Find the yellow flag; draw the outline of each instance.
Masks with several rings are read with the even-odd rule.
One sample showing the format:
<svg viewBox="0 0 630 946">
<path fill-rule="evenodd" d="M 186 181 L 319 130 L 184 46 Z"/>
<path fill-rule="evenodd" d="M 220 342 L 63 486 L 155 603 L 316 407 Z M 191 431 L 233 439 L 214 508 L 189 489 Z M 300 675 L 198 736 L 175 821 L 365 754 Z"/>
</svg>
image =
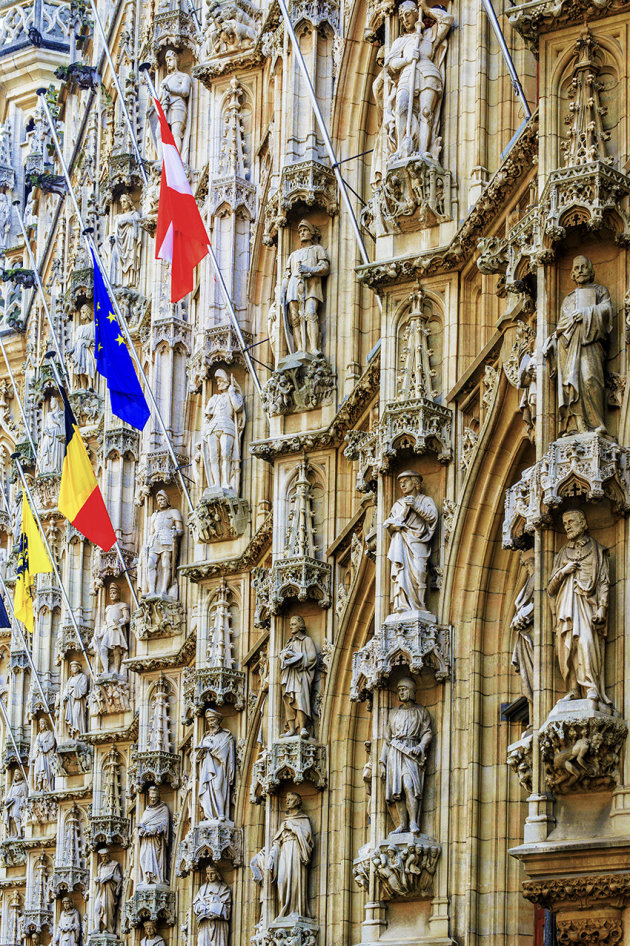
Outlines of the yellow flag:
<svg viewBox="0 0 630 946">
<path fill-rule="evenodd" d="M 22 621 L 31 634 L 34 628 L 34 619 L 32 589 L 33 576 L 37 573 L 52 572 L 52 567 L 40 534 L 28 502 L 25 491 L 23 491 L 22 510 L 22 517 L 16 583 L 15 587 L 14 608 L 15 617 Z"/>
</svg>

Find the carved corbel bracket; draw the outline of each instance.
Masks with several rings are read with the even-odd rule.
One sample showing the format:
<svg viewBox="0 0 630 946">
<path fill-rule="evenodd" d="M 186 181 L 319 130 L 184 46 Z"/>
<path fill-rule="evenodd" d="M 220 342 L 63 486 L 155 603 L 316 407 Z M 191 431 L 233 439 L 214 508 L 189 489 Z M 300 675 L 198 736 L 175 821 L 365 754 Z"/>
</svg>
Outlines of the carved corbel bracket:
<svg viewBox="0 0 630 946">
<path fill-rule="evenodd" d="M 373 848 L 368 845 L 361 849 L 358 858 L 354 861 L 353 874 L 355 881 L 359 886 L 367 890 L 369 886 L 370 871 L 373 870 L 379 887 L 379 900 L 421 899 L 432 896 L 433 888 L 433 878 L 441 851 L 441 846 L 438 841 L 427 836 L 406 833 L 397 835 L 391 834 L 377 846 Z"/>
<path fill-rule="evenodd" d="M 125 903 L 123 929 L 128 932 L 131 927 L 138 927 L 148 920 L 170 926 L 174 925 L 176 917 L 175 904 L 175 892 L 162 885 L 154 885 L 148 886 L 137 885 L 132 898 Z"/>
<path fill-rule="evenodd" d="M 222 495 L 204 495 L 191 514 L 188 520 L 189 525 L 197 542 L 209 543 L 238 537 L 244 533 L 250 521 L 250 507 L 248 502 L 236 496 L 226 493 Z"/>
<path fill-rule="evenodd" d="M 178 754 L 157 750 L 144 750 L 132 749 L 128 777 L 129 793 L 132 797 L 136 792 L 141 792 L 151 785 L 169 785 L 174 789 L 178 788 L 181 780 L 180 775 L 180 758 Z"/>
<path fill-rule="evenodd" d="M 201 715 L 207 706 L 231 704 L 239 711 L 244 708 L 245 680 L 245 672 L 235 669 L 219 666 L 215 667 L 184 668 L 183 679 L 184 720 L 190 723 L 195 715 Z"/>
<path fill-rule="evenodd" d="M 269 247 L 275 242 L 278 230 L 287 226 L 289 215 L 294 208 L 305 205 L 311 209 L 318 208 L 323 210 L 331 217 L 338 213 L 337 186 L 333 170 L 317 161 L 303 161 L 283 167 L 280 176 L 280 182 L 276 191 L 267 200 L 265 210 L 265 228 L 262 242 Z"/>
<path fill-rule="evenodd" d="M 589 700 L 561 701 L 552 712 L 540 730 L 539 744 L 547 788 L 556 795 L 577 792 L 606 790 L 614 787 L 618 782 L 620 755 L 628 730 L 626 723 L 617 717 L 594 710 Z"/>
<path fill-rule="evenodd" d="M 166 638 L 172 638 L 183 632 L 184 624 L 184 607 L 180 601 L 156 595 L 144 597 L 140 602 L 140 608 L 131 613 L 130 627 L 138 640 Z"/>
<path fill-rule="evenodd" d="M 275 741 L 263 751 L 253 766 L 250 793 L 250 801 L 255 804 L 261 803 L 265 797 L 278 791 L 282 782 L 287 781 L 297 784 L 307 781 L 312 782 L 318 790 L 323 790 L 327 783 L 327 757 L 326 748 L 313 740 L 302 736 L 290 736 Z"/>
<path fill-rule="evenodd" d="M 198 870 L 207 862 L 217 863 L 222 860 L 229 860 L 235 868 L 243 864 L 243 829 L 235 827 L 231 821 L 205 821 L 191 828 L 187 835 L 179 845 L 176 863 L 176 876 L 185 877 L 193 871 Z"/>
</svg>

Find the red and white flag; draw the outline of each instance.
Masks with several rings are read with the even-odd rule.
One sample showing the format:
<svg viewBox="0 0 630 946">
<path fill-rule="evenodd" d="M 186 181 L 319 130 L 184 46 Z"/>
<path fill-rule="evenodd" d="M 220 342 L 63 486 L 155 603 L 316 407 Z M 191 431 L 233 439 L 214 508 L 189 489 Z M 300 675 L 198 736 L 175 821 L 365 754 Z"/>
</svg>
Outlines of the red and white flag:
<svg viewBox="0 0 630 946">
<path fill-rule="evenodd" d="M 171 302 L 176 303 L 193 290 L 193 272 L 198 263 L 208 254 L 209 238 L 184 169 L 183 163 L 161 105 L 158 100 L 154 100 L 160 124 L 163 158 L 157 221 L 155 258 L 171 262 Z"/>
</svg>

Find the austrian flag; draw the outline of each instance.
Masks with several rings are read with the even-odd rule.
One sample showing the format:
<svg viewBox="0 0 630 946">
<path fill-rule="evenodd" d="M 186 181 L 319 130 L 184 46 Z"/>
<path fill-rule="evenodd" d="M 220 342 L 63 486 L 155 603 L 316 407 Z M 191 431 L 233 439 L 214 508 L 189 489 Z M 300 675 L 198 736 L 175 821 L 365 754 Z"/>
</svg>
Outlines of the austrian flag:
<svg viewBox="0 0 630 946">
<path fill-rule="evenodd" d="M 159 100 L 153 99 L 159 119 L 163 153 L 163 158 L 157 222 L 155 258 L 171 262 L 171 302 L 176 303 L 193 290 L 193 270 L 207 254 L 210 241 L 184 169 L 182 161 Z"/>
</svg>

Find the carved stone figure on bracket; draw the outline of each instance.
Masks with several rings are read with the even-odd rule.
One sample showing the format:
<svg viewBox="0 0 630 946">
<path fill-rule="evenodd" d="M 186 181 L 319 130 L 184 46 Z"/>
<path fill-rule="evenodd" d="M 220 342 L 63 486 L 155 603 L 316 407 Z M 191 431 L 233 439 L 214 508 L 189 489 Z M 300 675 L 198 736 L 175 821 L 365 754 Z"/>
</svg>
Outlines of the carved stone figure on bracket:
<svg viewBox="0 0 630 946">
<path fill-rule="evenodd" d="M 23 810 L 28 797 L 28 787 L 21 770 L 19 768 L 15 770 L 12 783 L 4 798 L 3 806 L 7 837 L 22 837 L 24 833 L 23 816 Z"/>
<path fill-rule="evenodd" d="M 62 899 L 62 907 L 52 940 L 52 946 L 80 946 L 82 927 L 80 912 L 74 906 L 71 898 L 67 896 Z"/>
<path fill-rule="evenodd" d="M 568 510 L 561 516 L 568 541 L 555 558 L 548 586 L 555 626 L 557 652 L 561 673 L 568 691 L 563 701 L 585 698 L 594 702 L 598 709 L 610 712 L 612 705 L 604 690 L 604 657 L 609 588 L 609 570 L 606 549 L 588 534 L 587 522 L 582 510 Z"/>
<path fill-rule="evenodd" d="M 96 889 L 95 898 L 94 915 L 97 931 L 116 935 L 116 924 L 123 879 L 122 873 L 119 863 L 111 856 L 106 848 L 100 848 L 97 853 L 98 857 L 98 863 L 95 881 Z"/>
<path fill-rule="evenodd" d="M 433 736 L 430 714 L 426 708 L 415 702 L 416 685 L 412 678 L 402 678 L 396 687 L 401 705 L 390 713 L 381 759 L 382 774 L 386 781 L 386 799 L 389 804 L 395 804 L 401 824 L 392 833 L 420 833 L 420 822 L 424 785 L 424 775 L 427 753 Z"/>
<path fill-rule="evenodd" d="M 556 377 L 559 421 L 558 430 L 560 435 L 593 431 L 606 434 L 605 413 L 606 394 L 604 371 L 606 342 L 612 330 L 612 306 L 609 289 L 595 283 L 593 265 L 586 256 L 576 256 L 573 262 L 571 277 L 578 287 L 567 295 L 562 304 L 561 311 L 555 330 L 546 342 L 544 353 L 550 361 L 552 374 Z"/>
<path fill-rule="evenodd" d="M 151 786 L 148 791 L 148 804 L 139 822 L 137 830 L 140 841 L 139 859 L 141 875 L 141 884 L 146 885 L 167 885 L 167 851 L 170 829 L 170 814 L 167 804 L 161 801 L 157 787 Z"/>
<path fill-rule="evenodd" d="M 232 375 L 228 376 L 226 370 L 218 369 L 215 374 L 215 381 L 218 391 L 210 397 L 204 411 L 205 421 L 202 430 L 201 449 L 208 487 L 221 493 L 228 492 L 238 496 L 240 482 L 241 440 L 245 422 L 244 402 L 240 388 Z"/>
<path fill-rule="evenodd" d="M 277 918 L 285 917 L 295 914 L 299 916 L 309 918 L 308 901 L 308 872 L 314 844 L 310 820 L 302 810 L 302 797 L 294 792 L 288 792 L 286 800 L 286 815 L 273 839 L 269 860 L 272 882 L 277 886 L 279 912 Z"/>
<path fill-rule="evenodd" d="M 197 751 L 201 764 L 199 780 L 199 799 L 205 819 L 225 821 L 230 819 L 230 809 L 231 797 L 236 775 L 236 754 L 234 737 L 229 730 L 221 727 L 223 717 L 217 710 L 209 709 L 205 714 L 208 724 L 208 729 L 202 739 Z"/>
<path fill-rule="evenodd" d="M 49 729 L 45 718 L 39 717 L 37 724 L 38 731 L 31 751 L 30 758 L 33 774 L 33 783 L 36 792 L 53 792 L 54 780 L 54 762 L 56 747 L 54 733 Z"/>
<path fill-rule="evenodd" d="M 94 319 L 90 306 L 83 304 L 79 311 L 79 322 L 74 331 L 73 340 L 68 352 L 73 371 L 73 375 L 77 385 L 82 388 L 90 388 L 93 384 L 96 372 L 96 365 L 94 352 L 95 346 L 95 340 Z"/>
<path fill-rule="evenodd" d="M 44 417 L 41 434 L 38 446 L 37 469 L 38 474 L 60 474 L 63 462 L 65 438 L 64 415 L 57 398 L 53 397 L 50 402 L 50 407 Z"/>
<path fill-rule="evenodd" d="M 391 563 L 392 609 L 393 613 L 426 612 L 427 569 L 431 543 L 438 521 L 438 513 L 434 501 L 428 496 L 420 492 L 423 477 L 415 471 L 407 470 L 397 476 L 403 495 L 394 504 L 384 524 L 391 536 L 388 558 Z"/>
<path fill-rule="evenodd" d="M 139 223 L 140 219 L 140 214 L 136 209 L 131 198 L 128 194 L 122 194 L 121 199 L 122 210 L 116 215 L 114 222 L 114 245 L 112 249 L 116 257 L 116 263 L 114 280 L 117 284 L 127 287 L 136 288 L 140 265 L 140 251 L 141 247 Z"/>
<path fill-rule="evenodd" d="M 304 619 L 298 615 L 291 617 L 290 624 L 291 634 L 280 654 L 281 686 L 287 720 L 284 735 L 289 736 L 300 735 L 308 737 L 312 725 L 313 713 L 311 690 L 317 661 L 317 653 L 314 643 L 306 631 Z"/>
<path fill-rule="evenodd" d="M 104 674 L 120 674 L 123 653 L 128 651 L 127 639 L 124 628 L 128 626 L 130 619 L 130 611 L 128 605 L 122 601 L 119 586 L 113 581 L 109 587 L 109 594 L 110 604 L 106 605 L 104 627 L 94 633 L 94 648 L 98 656 Z"/>
<path fill-rule="evenodd" d="M 517 386 L 521 394 L 519 406 L 530 439 L 534 437 L 536 413 L 537 387 L 536 364 L 535 352 L 526 350 L 521 357 L 518 369 Z"/>
<path fill-rule="evenodd" d="M 532 709 L 534 678 L 534 653 L 532 636 L 533 632 L 534 612 L 534 550 L 530 549 L 523 552 L 521 556 L 521 565 L 525 569 L 527 577 L 525 582 L 516 598 L 514 609 L 514 615 L 510 626 L 515 635 L 515 640 L 511 663 L 516 671 L 520 674 L 522 695 L 528 700 L 529 705 L 530 723 L 533 718 Z"/>
<path fill-rule="evenodd" d="M 89 687 L 87 675 L 82 671 L 81 664 L 73 659 L 70 664 L 70 675 L 65 686 L 62 698 L 62 702 L 65 707 L 65 713 L 64 717 L 67 727 L 69 736 L 74 739 L 79 738 L 86 730 L 86 722 L 87 698 Z"/>
<path fill-rule="evenodd" d="M 166 946 L 165 941 L 161 935 L 157 934 L 156 929 L 156 924 L 152 921 L 145 921 L 143 924 L 143 929 L 145 934 L 141 939 L 141 946 Z"/>
<path fill-rule="evenodd" d="M 290 254 L 286 266 L 282 285 L 283 293 L 283 306 L 285 313 L 285 334 L 289 352 L 307 352 L 317 355 L 320 351 L 319 309 L 324 299 L 322 285 L 322 279 L 330 272 L 330 260 L 326 251 L 317 241 L 320 236 L 320 229 L 305 219 L 298 224 L 298 231 L 301 247 Z"/>
<path fill-rule="evenodd" d="M 149 542 L 146 550 L 147 560 L 148 594 L 177 599 L 178 595 L 177 575 L 176 568 L 180 541 L 183 534 L 183 522 L 181 512 L 172 507 L 165 491 L 161 490 L 157 493 L 156 500 L 158 508 L 151 517 Z"/>
<path fill-rule="evenodd" d="M 211 864 L 206 867 L 206 881 L 200 888 L 193 901 L 193 910 L 197 919 L 198 929 L 197 946 L 228 946 L 229 932 L 229 923 L 231 912 L 231 892 L 229 886 L 223 881 L 219 872 L 215 866 Z"/>
<path fill-rule="evenodd" d="M 169 48 L 165 55 L 167 74 L 160 85 L 159 96 L 162 105 L 176 145 L 184 160 L 188 158 L 183 149 L 188 122 L 188 102 L 191 91 L 192 83 L 191 77 L 180 71 L 178 53 Z"/>
</svg>

